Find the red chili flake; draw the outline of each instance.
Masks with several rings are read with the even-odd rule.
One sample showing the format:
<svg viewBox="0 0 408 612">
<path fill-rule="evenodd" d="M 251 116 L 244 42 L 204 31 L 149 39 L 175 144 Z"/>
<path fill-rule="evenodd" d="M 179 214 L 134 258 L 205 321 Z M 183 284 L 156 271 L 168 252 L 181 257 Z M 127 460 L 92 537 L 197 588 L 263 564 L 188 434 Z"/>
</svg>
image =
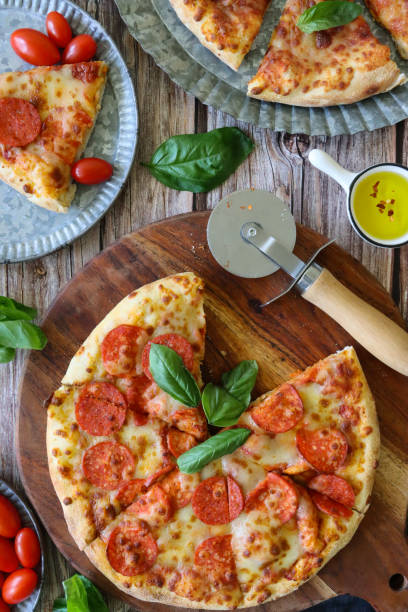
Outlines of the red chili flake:
<svg viewBox="0 0 408 612">
<path fill-rule="evenodd" d="M 378 191 L 378 187 L 380 183 L 379 179 L 373 186 L 373 190 L 376 191 Z"/>
<path fill-rule="evenodd" d="M 392 209 L 388 211 L 388 215 L 389 217 L 393 216 L 394 212 Z"/>
<path fill-rule="evenodd" d="M 395 203 L 395 199 L 391 199 L 390 203 L 393 204 Z"/>
<path fill-rule="evenodd" d="M 385 204 L 382 200 L 381 202 L 379 202 L 376 206 L 381 209 L 384 210 L 385 210 Z"/>
</svg>

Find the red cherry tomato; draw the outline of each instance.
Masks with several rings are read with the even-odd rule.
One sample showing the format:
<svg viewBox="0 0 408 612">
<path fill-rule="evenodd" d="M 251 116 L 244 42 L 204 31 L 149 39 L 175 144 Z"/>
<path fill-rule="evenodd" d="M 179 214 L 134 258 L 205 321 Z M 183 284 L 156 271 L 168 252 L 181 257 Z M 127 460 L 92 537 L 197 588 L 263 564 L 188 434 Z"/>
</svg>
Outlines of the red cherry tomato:
<svg viewBox="0 0 408 612">
<path fill-rule="evenodd" d="M 10 41 L 13 49 L 19 57 L 30 63 L 38 66 L 45 65 L 53 65 L 59 62 L 61 58 L 59 50 L 53 42 L 44 34 L 36 30 L 27 28 L 23 28 L 15 31 L 11 34 Z"/>
<path fill-rule="evenodd" d="M 0 571 L 8 573 L 12 572 L 16 570 L 19 564 L 18 559 L 15 552 L 13 543 L 11 540 L 1 537 L 0 538 Z"/>
<path fill-rule="evenodd" d="M 7 606 L 5 602 L 0 598 L 0 612 L 10 612 L 10 610 L 9 606 Z"/>
<path fill-rule="evenodd" d="M 82 34 L 73 38 L 68 44 L 64 50 L 62 57 L 63 63 L 74 63 L 88 61 L 95 55 L 97 46 L 95 40 L 89 34 Z"/>
<path fill-rule="evenodd" d="M 53 11 L 47 14 L 46 21 L 46 29 L 49 37 L 58 47 L 65 48 L 72 39 L 72 33 L 71 28 L 68 22 L 64 16 L 60 13 L 56 11 Z"/>
<path fill-rule="evenodd" d="M 113 168 L 109 162 L 99 158 L 83 158 L 74 164 L 71 169 L 71 175 L 76 182 L 89 185 L 96 184 L 106 181 L 112 176 Z"/>
<path fill-rule="evenodd" d="M 34 570 L 28 568 L 24 568 L 13 572 L 6 579 L 2 588 L 2 597 L 7 604 L 16 604 L 29 597 L 34 590 L 37 584 L 38 576 Z"/>
<path fill-rule="evenodd" d="M 21 522 L 20 517 L 17 510 L 10 500 L 4 496 L 0 494 L 0 536 L 8 538 L 13 538 L 17 533 L 21 527 Z"/>
<path fill-rule="evenodd" d="M 26 527 L 20 530 L 16 535 L 14 545 L 16 554 L 22 566 L 26 568 L 34 568 L 39 563 L 41 556 L 41 550 L 38 538 L 34 530 Z"/>
</svg>

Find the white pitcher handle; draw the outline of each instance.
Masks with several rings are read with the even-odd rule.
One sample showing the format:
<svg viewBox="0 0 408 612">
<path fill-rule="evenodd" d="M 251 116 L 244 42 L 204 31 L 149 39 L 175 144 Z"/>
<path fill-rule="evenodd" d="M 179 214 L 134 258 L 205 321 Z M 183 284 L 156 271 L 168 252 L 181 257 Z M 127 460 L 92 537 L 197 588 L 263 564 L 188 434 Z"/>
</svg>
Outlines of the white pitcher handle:
<svg viewBox="0 0 408 612">
<path fill-rule="evenodd" d="M 312 149 L 309 154 L 309 160 L 313 166 L 328 175 L 340 184 L 346 192 L 348 192 L 352 182 L 355 178 L 357 174 L 347 170 L 338 164 L 333 158 L 323 151 L 316 149 Z"/>
</svg>

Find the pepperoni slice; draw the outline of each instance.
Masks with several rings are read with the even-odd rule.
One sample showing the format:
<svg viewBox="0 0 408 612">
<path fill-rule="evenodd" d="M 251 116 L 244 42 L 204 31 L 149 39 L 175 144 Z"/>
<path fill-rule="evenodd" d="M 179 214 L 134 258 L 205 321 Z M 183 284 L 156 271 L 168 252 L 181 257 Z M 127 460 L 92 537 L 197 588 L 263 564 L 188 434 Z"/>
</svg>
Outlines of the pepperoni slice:
<svg viewBox="0 0 408 612">
<path fill-rule="evenodd" d="M 296 444 L 299 451 L 306 460 L 317 470 L 324 473 L 333 473 L 342 466 L 346 458 L 348 450 L 348 445 L 347 440 L 342 432 L 334 428 L 325 428 L 321 429 L 311 430 L 301 429 L 296 432 Z"/>
<path fill-rule="evenodd" d="M 293 483 L 287 479 L 271 471 L 263 481 L 262 481 L 248 494 L 245 505 L 246 512 L 256 509 L 268 512 L 270 515 L 277 518 L 282 525 L 287 522 L 295 515 L 298 504 L 298 497 L 296 489 Z"/>
<path fill-rule="evenodd" d="M 229 520 L 232 521 L 239 516 L 242 511 L 244 507 L 244 500 L 242 492 L 239 486 L 235 480 L 231 476 L 227 476 L 227 489 L 228 493 L 229 513 Z"/>
<path fill-rule="evenodd" d="M 309 490 L 310 494 L 314 503 L 319 510 L 334 517 L 339 518 L 350 518 L 354 512 L 350 508 L 329 498 L 328 496 L 313 490 Z"/>
<path fill-rule="evenodd" d="M 121 392 L 112 384 L 105 382 L 93 382 L 85 385 L 82 390 L 76 403 L 75 410 L 76 419 L 81 428 L 88 433 L 95 436 L 106 436 L 120 430 L 126 418 L 127 404 L 125 399 Z"/>
<path fill-rule="evenodd" d="M 101 348 L 102 359 L 105 368 L 108 373 L 115 376 L 134 376 L 140 373 L 140 362 L 142 350 L 147 340 L 147 332 L 138 326 L 130 325 L 120 325 L 109 332 L 102 341 Z"/>
<path fill-rule="evenodd" d="M 227 585 L 237 581 L 235 562 L 231 545 L 231 535 L 221 535 L 209 538 L 200 543 L 195 552 L 194 563 L 202 569 L 212 582 Z"/>
<path fill-rule="evenodd" d="M 182 473 L 177 469 L 175 469 L 159 483 L 160 485 L 169 496 L 171 499 L 175 510 L 180 509 L 188 505 L 191 501 L 194 490 L 199 482 L 199 478 L 198 474 L 188 474 Z"/>
<path fill-rule="evenodd" d="M 311 479 L 308 484 L 309 488 L 327 496 L 333 500 L 346 506 L 351 507 L 355 504 L 355 494 L 353 488 L 347 481 L 340 477 L 333 475 L 321 474 Z"/>
<path fill-rule="evenodd" d="M 182 408 L 171 414 L 169 419 L 174 426 L 187 433 L 189 433 L 199 440 L 205 439 L 207 436 L 207 422 L 204 414 L 201 408 Z"/>
<path fill-rule="evenodd" d="M 145 479 L 132 479 L 131 481 L 125 482 L 120 486 L 115 498 L 121 505 L 125 507 L 130 505 L 134 501 L 137 496 L 146 492 L 147 488 Z"/>
<path fill-rule="evenodd" d="M 126 512 L 133 515 L 137 515 L 139 519 L 145 520 L 150 526 L 155 527 L 166 523 L 171 517 L 173 513 L 173 509 L 170 497 L 159 484 L 154 484 L 146 493 L 142 495 L 132 504 L 128 507 Z"/>
<path fill-rule="evenodd" d="M 84 454 L 82 464 L 83 471 L 86 478 L 94 485 L 106 490 L 115 490 L 125 481 L 130 479 L 135 467 L 135 459 L 131 452 L 125 445 L 109 441 L 103 441 L 87 449 Z"/>
<path fill-rule="evenodd" d="M 292 385 L 285 383 L 278 388 L 274 393 L 267 396 L 259 403 L 254 406 L 250 413 L 255 423 L 266 431 L 270 433 L 276 434 L 285 432 L 293 428 L 303 417 L 303 403 L 297 391 Z"/>
<path fill-rule="evenodd" d="M 195 514 L 204 524 L 215 525 L 226 524 L 235 519 L 240 513 L 243 507 L 242 493 L 239 486 L 232 477 L 217 476 L 213 476 L 201 482 L 196 489 L 192 498 L 192 507 Z"/>
<path fill-rule="evenodd" d="M 143 425 L 147 423 L 148 419 L 148 413 L 146 413 L 145 408 L 147 400 L 145 393 L 152 384 L 151 380 L 143 374 L 127 378 L 122 381 L 125 395 L 129 410 L 131 410 L 134 421 L 136 425 Z"/>
<path fill-rule="evenodd" d="M 32 103 L 23 99 L 10 97 L 10 98 L 0 98 L 0 142 L 7 147 L 23 147 L 34 141 L 40 133 L 42 122 L 38 111 Z"/>
<path fill-rule="evenodd" d="M 191 371 L 194 369 L 194 352 L 190 343 L 182 336 L 178 334 L 171 333 L 157 336 L 151 340 L 147 342 L 142 355 L 142 366 L 145 373 L 150 379 L 153 379 L 150 369 L 149 357 L 151 344 L 153 343 L 167 346 L 178 353 L 182 359 L 186 368 Z"/>
<path fill-rule="evenodd" d="M 167 438 L 167 445 L 170 451 L 175 458 L 177 458 L 184 453 L 195 446 L 196 446 L 197 442 L 193 435 L 180 431 L 172 426 L 168 431 Z"/>
<path fill-rule="evenodd" d="M 156 542 L 145 525 L 141 521 L 125 522 L 119 524 L 112 532 L 109 538 L 107 549 L 107 557 L 110 564 L 115 571 L 125 576 L 134 576 L 148 571 L 155 563 L 158 553 L 158 548 Z"/>
</svg>

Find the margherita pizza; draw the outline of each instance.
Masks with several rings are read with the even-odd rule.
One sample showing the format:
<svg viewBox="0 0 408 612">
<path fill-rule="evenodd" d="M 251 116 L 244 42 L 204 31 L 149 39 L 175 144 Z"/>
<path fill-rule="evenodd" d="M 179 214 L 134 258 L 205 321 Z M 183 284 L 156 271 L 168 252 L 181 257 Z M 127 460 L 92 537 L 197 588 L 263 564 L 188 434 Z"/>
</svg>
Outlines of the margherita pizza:
<svg viewBox="0 0 408 612">
<path fill-rule="evenodd" d="M 169 0 L 182 23 L 188 27 L 197 37 L 202 44 L 213 52 L 220 59 L 234 70 L 238 69 L 258 33 L 266 10 L 270 0 L 217 0 Z"/>
<path fill-rule="evenodd" d="M 72 536 L 92 561 L 117 587 L 140 599 L 194 608 L 227 609 L 252 606 L 288 594 L 311 577 L 350 540 L 368 507 L 379 449 L 379 432 L 374 402 L 354 349 L 349 347 L 321 361 L 252 402 L 233 427 L 250 430 L 245 443 L 231 453 L 212 460 L 196 473 L 181 472 L 176 462 L 185 452 L 194 452 L 209 435 L 202 409 L 185 406 L 163 391 L 152 378 L 150 351 L 154 343 L 166 346 L 178 354 L 177 358 L 201 388 L 200 365 L 204 352 L 205 325 L 202 281 L 190 272 L 165 278 L 136 290 L 118 304 L 95 329 L 75 355 L 59 388 L 54 394 L 48 408 L 47 443 L 50 474 Z"/>
<path fill-rule="evenodd" d="M 346 25 L 308 34 L 301 31 L 296 24 L 299 17 L 310 5 L 309 0 L 287 0 L 281 18 L 273 34 L 266 54 L 257 73 L 248 84 L 248 95 L 263 100 L 303 106 L 324 106 L 353 103 L 378 93 L 388 91 L 404 83 L 407 79 L 390 57 L 390 49 L 378 41 L 371 32 L 368 24 L 361 16 Z"/>
<path fill-rule="evenodd" d="M 71 179 L 71 166 L 84 151 L 100 108 L 108 68 L 104 61 L 90 62 L 37 68 L 24 72 L 9 72 L 0 74 L 0 178 L 36 204 L 57 212 L 67 212 L 75 193 L 76 188 Z"/>
<path fill-rule="evenodd" d="M 399 51 L 403 58 L 408 58 L 408 0 L 365 0 L 368 7 L 376 20 L 384 26 L 391 34 L 397 46 Z"/>
</svg>

